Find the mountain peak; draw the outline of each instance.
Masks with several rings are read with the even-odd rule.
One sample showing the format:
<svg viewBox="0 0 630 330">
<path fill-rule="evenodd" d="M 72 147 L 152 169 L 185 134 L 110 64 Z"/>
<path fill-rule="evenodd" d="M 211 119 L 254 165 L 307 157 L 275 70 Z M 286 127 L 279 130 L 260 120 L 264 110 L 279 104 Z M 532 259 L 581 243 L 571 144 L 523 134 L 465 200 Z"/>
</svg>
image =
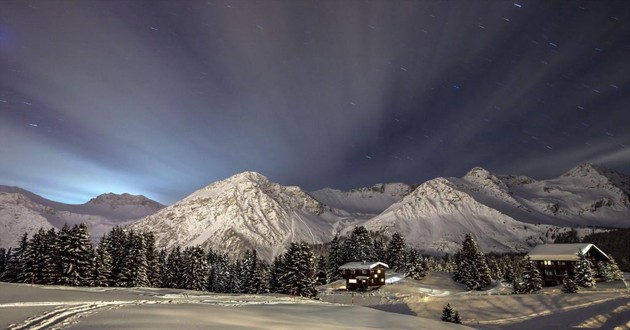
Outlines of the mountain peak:
<svg viewBox="0 0 630 330">
<path fill-rule="evenodd" d="M 465 177 L 471 178 L 475 177 L 480 178 L 488 178 L 493 175 L 492 174 L 492 173 L 485 169 L 477 166 L 478 167 L 473 167 L 470 171 L 466 173 Z"/>
<path fill-rule="evenodd" d="M 597 166 L 587 163 L 588 164 L 583 164 L 579 165 L 565 173 L 563 176 L 569 177 L 573 177 L 577 178 L 580 177 L 597 176 L 601 176 L 603 170 Z"/>
<path fill-rule="evenodd" d="M 118 194 L 110 192 L 111 193 L 105 193 L 93 198 L 84 205 L 108 205 L 112 206 L 135 205 L 140 205 L 155 204 L 159 205 L 160 204 L 142 195 L 134 195 L 126 193 Z"/>
<path fill-rule="evenodd" d="M 248 181 L 260 183 L 270 183 L 269 179 L 265 176 L 257 172 L 251 171 L 246 171 L 244 172 L 238 173 L 232 176 L 225 180 L 226 181 L 238 182 L 243 181 Z"/>
</svg>

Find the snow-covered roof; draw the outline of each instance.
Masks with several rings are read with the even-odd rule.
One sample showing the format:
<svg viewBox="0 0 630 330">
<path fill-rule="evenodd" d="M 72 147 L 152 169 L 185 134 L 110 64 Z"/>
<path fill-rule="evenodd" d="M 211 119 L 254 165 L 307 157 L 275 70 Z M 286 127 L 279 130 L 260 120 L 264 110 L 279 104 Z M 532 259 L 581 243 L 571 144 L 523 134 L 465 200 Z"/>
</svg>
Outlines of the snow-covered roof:
<svg viewBox="0 0 630 330">
<path fill-rule="evenodd" d="M 386 264 L 382 262 L 351 262 L 343 265 L 339 267 L 339 270 L 352 269 L 372 269 L 377 266 L 380 265 L 386 267 L 384 268 L 388 268 L 390 267 Z"/>
<path fill-rule="evenodd" d="M 589 243 L 573 243 L 571 244 L 549 244 L 539 245 L 532 249 L 527 255 L 533 260 L 565 260 L 570 261 L 575 260 L 579 260 L 578 251 L 582 251 L 583 255 L 593 248 L 607 258 L 607 255 L 593 244 Z"/>
</svg>

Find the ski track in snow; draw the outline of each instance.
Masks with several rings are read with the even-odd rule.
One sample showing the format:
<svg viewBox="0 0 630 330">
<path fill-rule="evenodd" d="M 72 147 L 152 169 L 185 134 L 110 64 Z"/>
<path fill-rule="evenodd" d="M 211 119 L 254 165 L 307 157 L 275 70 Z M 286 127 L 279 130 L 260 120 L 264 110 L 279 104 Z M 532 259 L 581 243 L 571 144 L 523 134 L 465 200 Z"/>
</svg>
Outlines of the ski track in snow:
<svg viewBox="0 0 630 330">
<path fill-rule="evenodd" d="M 166 294 L 157 296 L 164 300 L 139 300 L 95 301 L 73 301 L 51 302 L 24 302 L 6 303 L 0 304 L 0 311 L 3 308 L 53 306 L 60 306 L 52 310 L 29 318 L 21 323 L 9 325 L 8 329 L 12 330 L 35 329 L 62 329 L 74 324 L 78 323 L 80 319 L 101 309 L 106 308 L 112 309 L 127 306 L 150 304 L 202 304 L 235 307 L 249 305 L 301 304 L 322 304 L 321 302 L 302 299 L 296 299 L 293 297 L 269 297 L 252 295 L 248 295 L 239 297 L 219 295 L 200 295 L 202 296 L 183 294 Z"/>
<path fill-rule="evenodd" d="M 46 302 L 2 304 L 0 308 L 5 307 L 14 307 L 19 306 L 23 307 L 32 306 L 61 305 L 61 307 L 37 316 L 32 317 L 19 324 L 13 324 L 9 326 L 9 330 L 34 329 L 61 329 L 77 322 L 80 318 L 97 310 L 106 307 L 115 308 L 124 305 L 145 303 L 148 301 L 94 301 L 92 302 Z"/>
</svg>

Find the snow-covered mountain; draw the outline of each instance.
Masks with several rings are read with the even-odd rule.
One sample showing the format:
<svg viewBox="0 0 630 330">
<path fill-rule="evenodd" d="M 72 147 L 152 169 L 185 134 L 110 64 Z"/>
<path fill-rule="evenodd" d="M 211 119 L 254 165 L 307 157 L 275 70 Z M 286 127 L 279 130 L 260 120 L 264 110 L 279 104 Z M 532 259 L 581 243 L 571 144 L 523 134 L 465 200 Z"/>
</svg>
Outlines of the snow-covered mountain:
<svg viewBox="0 0 630 330">
<path fill-rule="evenodd" d="M 20 188 L 0 185 L 0 225 L 4 228 L 0 232 L 0 246 L 5 248 L 15 246 L 25 231 L 30 235 L 42 227 L 46 229 L 53 227 L 60 228 L 66 223 L 70 225 L 85 223 L 88 227 L 92 238 L 98 238 L 115 225 L 126 225 L 159 210 L 165 206 L 143 196 L 124 194 L 119 195 L 111 193 L 101 195 L 84 204 L 76 205 L 65 204 L 52 201 Z"/>
<path fill-rule="evenodd" d="M 377 184 L 369 188 L 359 188 L 348 191 L 344 191 L 328 188 L 321 189 L 310 193 L 317 200 L 333 208 L 339 209 L 357 215 L 376 215 L 382 212 L 394 203 L 399 201 L 410 192 L 413 190 L 412 186 L 404 183 L 389 183 L 387 184 Z"/>
<path fill-rule="evenodd" d="M 550 241 L 557 232 L 566 230 L 566 226 L 630 227 L 630 204 L 628 200 L 629 178 L 622 174 L 597 168 L 591 165 L 581 165 L 554 179 L 537 181 L 523 176 L 495 175 L 481 168 L 474 168 L 461 178 L 438 178 L 425 182 L 399 202 L 392 205 L 382 213 L 363 224 L 370 230 L 393 232 L 398 231 L 405 234 L 409 243 L 427 251 L 453 251 L 457 249 L 465 233 L 471 232 L 476 236 L 481 247 L 487 251 L 526 251 L 530 245 Z"/>
<path fill-rule="evenodd" d="M 151 230 L 155 233 L 157 245 L 161 247 L 200 245 L 236 256 L 241 254 L 247 249 L 256 249 L 259 255 L 268 260 L 281 253 L 290 242 L 303 240 L 314 243 L 321 243 L 330 240 L 333 234 L 343 224 L 344 216 L 334 212 L 331 208 L 316 200 L 298 187 L 287 187 L 271 182 L 259 173 L 245 172 L 212 184 L 193 193 L 182 200 L 132 225 L 134 229 Z"/>
</svg>

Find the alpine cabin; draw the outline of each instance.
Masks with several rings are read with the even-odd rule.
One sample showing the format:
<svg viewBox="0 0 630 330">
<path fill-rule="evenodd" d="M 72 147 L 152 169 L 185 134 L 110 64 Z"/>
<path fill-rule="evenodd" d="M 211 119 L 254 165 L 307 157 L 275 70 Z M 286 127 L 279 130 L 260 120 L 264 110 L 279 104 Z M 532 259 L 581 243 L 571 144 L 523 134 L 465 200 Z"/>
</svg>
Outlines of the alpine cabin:
<svg viewBox="0 0 630 330">
<path fill-rule="evenodd" d="M 371 288 L 378 287 L 385 285 L 385 270 L 390 267 L 386 264 L 381 262 L 350 262 L 339 267 L 339 270 L 342 277 L 346 279 L 346 289 L 351 291 L 358 290 L 367 290 Z"/>
<path fill-rule="evenodd" d="M 561 285 L 565 274 L 572 274 L 575 264 L 579 259 L 578 252 L 581 251 L 592 264 L 593 276 L 597 279 L 599 277 L 598 261 L 608 262 L 609 258 L 605 253 L 593 244 L 587 243 L 577 243 L 573 244 L 550 244 L 538 245 L 527 254 L 531 260 L 536 262 L 545 286 Z"/>
</svg>

